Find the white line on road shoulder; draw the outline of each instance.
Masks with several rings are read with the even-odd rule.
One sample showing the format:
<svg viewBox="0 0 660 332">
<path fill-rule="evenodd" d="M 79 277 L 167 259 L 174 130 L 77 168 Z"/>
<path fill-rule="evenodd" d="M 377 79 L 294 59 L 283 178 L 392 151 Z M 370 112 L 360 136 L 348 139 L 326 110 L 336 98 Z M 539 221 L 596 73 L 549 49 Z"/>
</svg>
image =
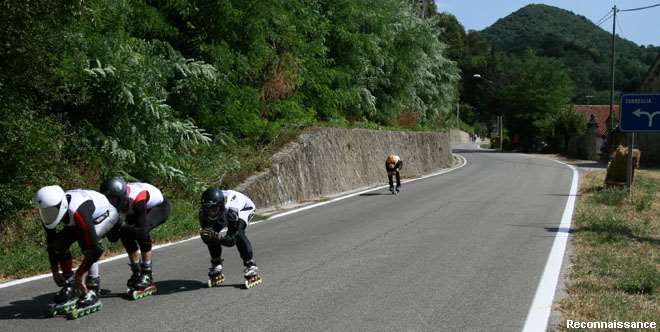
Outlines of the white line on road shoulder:
<svg viewBox="0 0 660 332">
<path fill-rule="evenodd" d="M 558 229 L 540 281 L 530 308 L 522 332 L 530 332 L 545 331 L 550 317 L 555 292 L 558 282 L 569 233 L 573 213 L 575 205 L 579 177 L 577 169 L 573 166 L 557 160 L 553 161 L 566 165 L 573 171 L 573 175 L 571 187 L 562 218 Z"/>
<path fill-rule="evenodd" d="M 273 219 L 299 212 L 309 209 L 339 201 L 365 193 L 389 187 L 389 185 L 385 185 L 371 188 L 346 195 L 339 197 L 326 201 L 317 203 L 307 206 L 303 207 L 293 210 L 271 216 L 265 219 L 251 223 L 254 224 L 259 223 L 264 221 Z M 426 175 L 413 179 L 402 181 L 402 183 L 408 183 L 428 178 L 447 173 L 462 167 L 466 164 L 466 159 L 462 156 L 457 154 L 453 154 L 461 158 L 461 163 L 457 166 L 434 173 Z"/>
<path fill-rule="evenodd" d="M 271 216 L 265 219 L 253 222 L 250 224 L 258 224 L 268 220 L 279 218 L 316 207 L 328 204 L 355 196 L 364 193 L 377 190 L 388 187 L 388 185 L 384 185 L 353 193 L 326 201 L 314 204 Z M 467 162 L 465 157 L 458 154 L 452 154 L 461 158 L 461 163 L 454 167 L 409 180 L 403 181 L 403 183 L 408 183 L 447 173 L 465 166 Z M 3 283 L 0 284 L 0 289 L 9 287 L 25 283 L 36 280 L 47 278 L 53 275 L 50 273 L 19 279 Z M 168 247 L 200 238 L 200 236 L 195 236 L 190 238 L 174 242 L 167 243 L 159 245 L 153 247 L 153 250 Z M 127 254 L 121 254 L 99 261 L 100 264 L 127 257 Z"/>
</svg>

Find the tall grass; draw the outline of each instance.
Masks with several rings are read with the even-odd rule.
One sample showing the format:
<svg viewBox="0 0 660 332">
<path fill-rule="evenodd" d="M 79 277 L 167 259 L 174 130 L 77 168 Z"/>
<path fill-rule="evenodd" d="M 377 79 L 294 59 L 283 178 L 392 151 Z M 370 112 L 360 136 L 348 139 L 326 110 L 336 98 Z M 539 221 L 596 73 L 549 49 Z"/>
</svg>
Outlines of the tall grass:
<svg viewBox="0 0 660 332">
<path fill-rule="evenodd" d="M 565 325 L 565 320 L 582 321 L 658 321 L 660 314 L 658 303 L 660 296 L 660 206 L 658 200 L 657 190 L 660 185 L 660 171 L 641 171 L 637 174 L 631 198 L 625 190 L 613 188 L 603 190 L 604 172 L 589 172 L 583 178 L 581 184 L 581 197 L 578 202 L 571 242 L 574 247 L 567 283 L 567 296 L 560 301 L 560 310 L 564 320 L 557 330 L 568 331 Z"/>
</svg>

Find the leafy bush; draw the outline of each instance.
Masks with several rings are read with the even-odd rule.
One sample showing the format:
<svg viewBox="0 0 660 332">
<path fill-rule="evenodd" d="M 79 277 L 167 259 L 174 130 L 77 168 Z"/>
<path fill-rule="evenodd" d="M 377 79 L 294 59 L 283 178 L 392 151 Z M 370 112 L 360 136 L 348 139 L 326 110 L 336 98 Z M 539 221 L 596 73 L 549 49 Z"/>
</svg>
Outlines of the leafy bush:
<svg viewBox="0 0 660 332">
<path fill-rule="evenodd" d="M 26 104 L 7 104 L 0 98 L 0 129 L 4 137 L 0 142 L 0 188 L 0 221 L 13 212 L 30 207 L 32 196 L 39 186 L 54 183 L 66 163 L 61 160 L 62 148 L 65 143 L 65 127 L 53 118 L 46 116 L 40 116 L 33 111 L 29 110 Z"/>
</svg>

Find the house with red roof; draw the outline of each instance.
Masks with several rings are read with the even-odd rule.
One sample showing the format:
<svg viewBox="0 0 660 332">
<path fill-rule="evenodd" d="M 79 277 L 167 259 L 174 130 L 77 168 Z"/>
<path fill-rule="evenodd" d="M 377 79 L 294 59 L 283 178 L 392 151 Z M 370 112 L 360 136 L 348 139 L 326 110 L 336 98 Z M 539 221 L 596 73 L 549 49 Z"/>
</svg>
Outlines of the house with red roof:
<svg viewBox="0 0 660 332">
<path fill-rule="evenodd" d="M 568 154 L 573 157 L 596 161 L 601 159 L 601 150 L 606 139 L 610 122 L 610 105 L 574 105 L 573 107 L 576 112 L 582 115 L 588 124 L 587 131 L 584 135 L 573 137 L 569 140 L 568 149 Z M 619 117 L 619 105 L 613 105 L 613 112 L 616 126 Z"/>
<path fill-rule="evenodd" d="M 577 137 L 572 137 L 569 142 L 568 151 L 569 155 L 584 159 L 599 160 L 604 141 L 607 137 L 608 129 L 610 126 L 610 105 L 574 105 L 574 109 L 577 113 L 582 114 L 589 125 L 587 131 L 584 135 Z M 642 164 L 649 163 L 660 163 L 660 133 L 637 133 L 635 136 L 635 148 L 640 149 L 641 153 L 640 161 Z M 643 79 L 639 88 L 638 93 L 660 93 L 660 53 L 656 59 L 655 63 L 650 67 L 648 72 Z M 619 105 L 613 105 L 614 123 L 615 127 L 618 127 L 619 113 Z M 625 142 L 625 133 L 618 133 L 614 138 L 614 145 Z"/>
<path fill-rule="evenodd" d="M 579 113 L 583 115 L 588 124 L 591 120 L 592 115 L 595 121 L 598 136 L 602 137 L 607 135 L 607 130 L 609 122 L 609 115 L 610 105 L 574 105 L 574 110 Z M 615 126 L 618 122 L 619 116 L 619 105 L 613 105 L 613 111 L 615 119 Z"/>
</svg>

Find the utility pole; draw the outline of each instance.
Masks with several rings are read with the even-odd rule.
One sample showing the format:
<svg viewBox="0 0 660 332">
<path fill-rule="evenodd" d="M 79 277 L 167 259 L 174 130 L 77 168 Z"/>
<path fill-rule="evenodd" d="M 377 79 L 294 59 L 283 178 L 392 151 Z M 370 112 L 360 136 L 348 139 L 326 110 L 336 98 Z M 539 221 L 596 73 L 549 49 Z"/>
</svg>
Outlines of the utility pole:
<svg viewBox="0 0 660 332">
<path fill-rule="evenodd" d="M 613 21 L 611 43 L 611 78 L 610 101 L 609 115 L 610 119 L 610 137 L 613 137 L 613 132 L 615 127 L 615 123 L 613 109 L 614 85 L 614 80 L 615 74 L 614 70 L 615 66 L 615 54 L 616 18 L 617 10 L 616 5 L 613 8 Z M 609 143 L 612 144 L 611 140 Z"/>
</svg>

